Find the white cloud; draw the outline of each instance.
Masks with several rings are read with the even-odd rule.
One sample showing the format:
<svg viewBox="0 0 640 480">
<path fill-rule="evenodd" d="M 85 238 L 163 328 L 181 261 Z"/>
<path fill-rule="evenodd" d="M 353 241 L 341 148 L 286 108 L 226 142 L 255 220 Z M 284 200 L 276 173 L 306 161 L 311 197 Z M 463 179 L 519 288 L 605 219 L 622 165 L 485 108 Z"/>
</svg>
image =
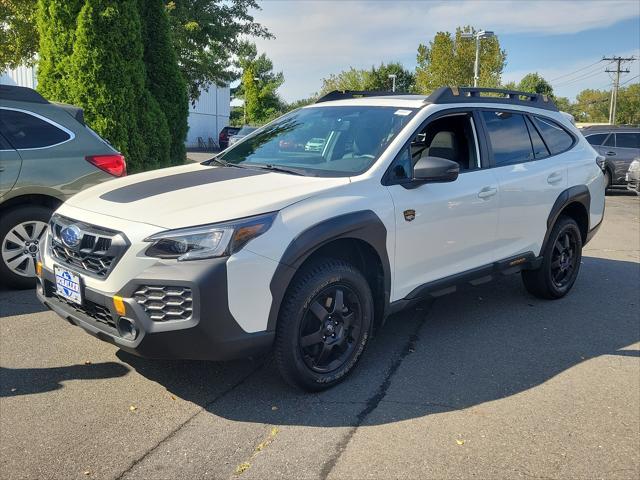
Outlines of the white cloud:
<svg viewBox="0 0 640 480">
<path fill-rule="evenodd" d="M 404 60 L 407 65 L 415 60 L 417 44 L 429 41 L 437 31 L 453 31 L 457 26 L 467 24 L 505 34 L 522 33 L 537 35 L 565 34 L 609 26 L 619 21 L 640 15 L 640 2 L 627 0 L 593 1 L 503 1 L 467 0 L 458 2 L 448 1 L 413 2 L 407 1 L 265 1 L 261 3 L 263 10 L 255 13 L 256 19 L 268 28 L 277 38 L 273 40 L 257 40 L 258 47 L 273 59 L 276 69 L 283 70 L 287 82 L 281 92 L 288 101 L 307 96 L 320 88 L 320 80 L 329 74 L 350 67 L 367 67 L 382 61 Z"/>
</svg>

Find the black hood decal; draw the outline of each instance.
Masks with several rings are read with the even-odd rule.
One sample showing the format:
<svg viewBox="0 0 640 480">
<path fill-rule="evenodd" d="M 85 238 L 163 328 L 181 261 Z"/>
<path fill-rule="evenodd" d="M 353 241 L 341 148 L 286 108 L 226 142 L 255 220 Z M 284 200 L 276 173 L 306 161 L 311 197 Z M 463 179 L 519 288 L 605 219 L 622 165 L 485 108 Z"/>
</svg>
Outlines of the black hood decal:
<svg viewBox="0 0 640 480">
<path fill-rule="evenodd" d="M 251 169 L 230 167 L 211 167 L 206 170 L 200 170 L 160 177 L 121 187 L 106 193 L 99 197 L 103 200 L 118 203 L 131 203 L 146 198 L 178 190 L 209 184 L 246 177 L 270 173 Z"/>
</svg>

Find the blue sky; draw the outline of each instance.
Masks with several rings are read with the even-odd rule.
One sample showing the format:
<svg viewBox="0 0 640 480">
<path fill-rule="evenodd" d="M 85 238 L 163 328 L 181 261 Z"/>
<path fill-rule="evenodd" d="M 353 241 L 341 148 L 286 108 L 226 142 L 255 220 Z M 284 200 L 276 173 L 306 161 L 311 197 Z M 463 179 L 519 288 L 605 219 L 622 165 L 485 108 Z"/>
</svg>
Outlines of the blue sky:
<svg viewBox="0 0 640 480">
<path fill-rule="evenodd" d="M 280 90 L 282 97 L 288 101 L 310 96 L 320 88 L 322 78 L 350 67 L 365 68 L 381 62 L 400 61 L 408 68 L 414 69 L 417 46 L 420 42 L 427 43 L 437 31 L 452 31 L 460 24 L 495 31 L 507 53 L 507 64 L 503 74 L 503 81 L 518 80 L 525 74 L 536 71 L 552 82 L 557 95 L 572 97 L 585 88 L 609 89 L 611 81 L 605 70 L 607 62 L 602 62 L 574 74 L 572 72 L 595 63 L 604 56 L 619 55 L 640 57 L 640 0 L 528 1 L 494 0 L 433 1 L 409 1 L 265 0 L 260 3 L 262 10 L 254 12 L 256 20 L 270 29 L 277 38 L 273 40 L 257 40 L 258 48 L 273 60 L 275 69 L 284 72 L 286 82 Z M 640 60 L 625 65 L 632 72 L 621 77 L 622 82 L 640 74 Z"/>
</svg>

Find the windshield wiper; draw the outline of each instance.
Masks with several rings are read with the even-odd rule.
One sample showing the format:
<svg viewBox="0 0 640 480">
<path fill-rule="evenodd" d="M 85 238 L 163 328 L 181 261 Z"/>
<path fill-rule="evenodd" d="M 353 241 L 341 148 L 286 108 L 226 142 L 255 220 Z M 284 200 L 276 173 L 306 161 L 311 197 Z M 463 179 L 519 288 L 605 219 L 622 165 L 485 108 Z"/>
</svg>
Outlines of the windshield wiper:
<svg viewBox="0 0 640 480">
<path fill-rule="evenodd" d="M 233 164 L 224 160 L 222 160 L 216 157 L 212 157 L 212 158 L 203 162 L 202 163 L 206 165 L 210 165 L 213 163 L 215 163 L 224 167 L 226 167 L 247 168 L 238 164 Z"/>
<path fill-rule="evenodd" d="M 307 176 L 299 170 L 276 165 L 268 164 L 245 164 L 242 166 L 246 167 L 257 168 L 271 171 L 278 172 L 286 173 L 301 176 Z"/>
</svg>

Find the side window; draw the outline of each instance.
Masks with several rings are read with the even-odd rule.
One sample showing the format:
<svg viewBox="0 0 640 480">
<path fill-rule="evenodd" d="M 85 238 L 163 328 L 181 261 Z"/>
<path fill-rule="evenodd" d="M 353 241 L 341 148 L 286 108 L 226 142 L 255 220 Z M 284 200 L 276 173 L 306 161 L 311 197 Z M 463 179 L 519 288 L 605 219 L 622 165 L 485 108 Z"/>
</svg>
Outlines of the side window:
<svg viewBox="0 0 640 480">
<path fill-rule="evenodd" d="M 603 146 L 611 147 L 615 147 L 615 139 L 616 135 L 613 133 L 612 132 L 603 144 Z"/>
<path fill-rule="evenodd" d="M 589 135 L 585 137 L 589 144 L 593 145 L 594 146 L 599 146 L 603 144 L 608 134 L 606 133 L 602 133 L 600 134 L 595 134 Z"/>
<path fill-rule="evenodd" d="M 616 143 L 617 147 L 628 148 L 633 148 L 637 149 L 640 148 L 640 133 L 629 132 L 627 133 L 616 133 Z"/>
<path fill-rule="evenodd" d="M 523 115 L 508 112 L 496 111 L 482 111 L 482 115 L 486 125 L 493 154 L 495 166 L 502 166 L 509 165 L 531 161 L 534 157 L 531 142 Z"/>
<path fill-rule="evenodd" d="M 529 118 L 527 116 L 526 122 L 529 132 L 531 140 L 533 146 L 534 154 L 535 159 L 541 159 L 545 158 L 549 156 L 549 152 L 542 138 L 537 130 Z"/>
<path fill-rule="evenodd" d="M 40 148 L 55 145 L 63 142 L 71 138 L 68 133 L 53 125 L 33 115 L 18 111 L 6 109 L 0 109 L 0 131 L 14 147 L 16 149 Z"/>
<path fill-rule="evenodd" d="M 569 149 L 573 145 L 574 141 L 573 137 L 565 130 L 557 124 L 549 120 L 538 117 L 534 117 L 536 125 L 540 131 L 548 147 L 553 155 L 561 153 Z"/>
<path fill-rule="evenodd" d="M 0 135 L 0 150 L 13 150 L 13 148 L 4 137 L 1 133 Z"/>
</svg>

